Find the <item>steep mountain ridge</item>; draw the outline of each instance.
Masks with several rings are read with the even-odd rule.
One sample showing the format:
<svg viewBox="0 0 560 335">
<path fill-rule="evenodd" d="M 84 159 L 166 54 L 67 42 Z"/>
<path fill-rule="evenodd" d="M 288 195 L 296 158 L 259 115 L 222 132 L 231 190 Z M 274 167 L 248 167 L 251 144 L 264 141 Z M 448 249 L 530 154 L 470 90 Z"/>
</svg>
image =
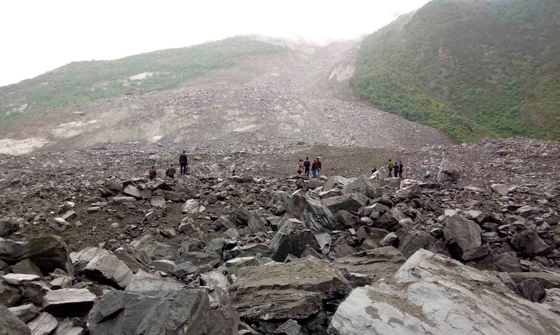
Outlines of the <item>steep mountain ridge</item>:
<svg viewBox="0 0 560 335">
<path fill-rule="evenodd" d="M 0 133 L 5 134 L 0 143 L 0 153 L 25 153 L 37 149 L 80 148 L 101 144 L 134 141 L 157 142 L 163 145 L 185 147 L 204 151 L 221 152 L 247 151 L 257 153 L 283 150 L 299 143 L 323 145 L 405 148 L 419 148 L 425 145 L 451 143 L 447 136 L 433 129 L 375 109 L 357 101 L 349 86 L 349 80 L 355 68 L 356 43 L 334 43 L 325 47 L 292 46 L 279 53 L 249 55 L 237 66 L 213 71 L 208 75 L 185 82 L 178 88 L 156 92 L 135 91 L 117 98 L 98 100 L 89 103 L 68 106 L 6 123 L 0 123 Z"/>
<path fill-rule="evenodd" d="M 560 73 L 560 3 L 554 0 L 474 1 L 452 0 L 434 0 L 415 12 L 403 16 L 388 26 L 365 38 L 358 54 L 356 75 L 352 82 L 359 95 L 384 110 L 398 114 L 410 119 L 432 125 L 463 141 L 475 140 L 483 137 L 526 136 L 556 140 L 560 139 L 560 98 L 558 94 Z"/>
</svg>

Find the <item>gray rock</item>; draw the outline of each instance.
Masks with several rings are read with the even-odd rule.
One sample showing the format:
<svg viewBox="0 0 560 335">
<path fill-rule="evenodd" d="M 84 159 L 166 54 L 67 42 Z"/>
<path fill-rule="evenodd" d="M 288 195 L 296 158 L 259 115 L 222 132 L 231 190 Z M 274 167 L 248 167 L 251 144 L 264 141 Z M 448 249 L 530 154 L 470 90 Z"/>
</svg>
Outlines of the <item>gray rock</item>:
<svg viewBox="0 0 560 335">
<path fill-rule="evenodd" d="M 135 197 L 125 196 L 114 196 L 112 200 L 117 203 L 134 203 L 136 202 L 136 198 Z M 94 208 L 98 208 L 96 207 L 91 207 Z"/>
<path fill-rule="evenodd" d="M 20 320 L 24 322 L 28 322 L 37 316 L 37 314 L 42 310 L 31 303 L 23 305 L 9 308 L 9 311 L 13 313 L 13 315 L 17 316 Z"/>
<path fill-rule="evenodd" d="M 166 291 L 170 291 L 178 289 L 185 287 L 184 284 L 172 278 L 162 277 L 156 274 L 147 273 L 142 270 L 135 274 L 130 282 L 126 288 L 126 292 L 143 292 Z"/>
<path fill-rule="evenodd" d="M 166 273 L 173 273 L 174 270 L 176 266 L 174 262 L 169 260 L 157 260 L 148 264 L 148 267 L 153 268 L 159 271 Z"/>
<path fill-rule="evenodd" d="M 63 232 L 68 228 L 70 227 L 70 223 L 69 223 L 63 218 L 57 217 L 59 218 L 55 218 L 50 222 L 49 227 L 54 230 L 58 232 Z"/>
<path fill-rule="evenodd" d="M 495 256 L 494 258 L 493 265 L 496 270 L 503 272 L 521 272 L 521 267 L 519 259 L 515 255 L 515 254 L 511 252 L 507 252 Z"/>
<path fill-rule="evenodd" d="M 255 266 L 259 266 L 259 262 L 256 257 L 238 257 L 240 258 L 235 258 L 227 261 L 225 265 L 228 272 L 230 274 L 237 276 L 238 270 L 245 267 Z"/>
<path fill-rule="evenodd" d="M 113 255 L 100 255 L 91 260 L 85 268 L 85 273 L 87 277 L 104 283 L 113 287 L 122 289 L 126 288 L 132 279 L 133 274 L 129 267 L 124 262 Z"/>
<path fill-rule="evenodd" d="M 460 177 L 460 175 L 457 169 L 446 159 L 444 159 L 441 164 L 439 170 L 437 177 L 437 179 L 439 183 L 450 182 L 457 182 Z"/>
<path fill-rule="evenodd" d="M 59 268 L 72 275 L 74 270 L 70 259 L 68 247 L 61 237 L 52 235 L 44 237 L 33 238 L 26 242 L 19 242 L 8 240 L 0 240 L 0 258 L 6 261 L 17 262 L 25 259 L 29 259 L 40 268 L 43 274 L 48 274 Z"/>
<path fill-rule="evenodd" d="M 12 266 L 10 268 L 13 273 L 22 274 L 36 275 L 42 277 L 42 273 L 40 269 L 32 262 L 28 259 L 25 259 Z"/>
<path fill-rule="evenodd" d="M 335 177 L 330 177 L 325 183 L 323 187 L 323 191 L 328 191 L 334 188 L 342 188 L 351 183 L 355 180 L 351 179 L 350 179 L 339 176 L 333 176 Z"/>
<path fill-rule="evenodd" d="M 368 285 L 382 278 L 388 278 L 395 274 L 406 260 L 405 258 L 398 250 L 391 246 L 386 247 L 378 248 L 356 253 L 351 255 L 336 259 L 333 264 L 335 267 L 345 269 L 351 274 L 359 274 L 367 277 L 370 279 Z"/>
<path fill-rule="evenodd" d="M 323 301 L 339 298 L 347 294 L 350 290 L 350 285 L 341 273 L 327 262 L 313 259 L 302 259 L 287 263 L 270 263 L 266 265 L 257 267 L 246 267 L 238 270 L 238 279 L 231 287 L 230 291 L 231 297 L 231 305 L 245 318 L 255 321 L 283 321 L 289 319 L 300 320 L 315 314 L 323 308 Z"/>
<path fill-rule="evenodd" d="M 180 262 L 188 261 L 196 266 L 207 265 L 205 264 L 216 263 L 221 260 L 221 255 L 215 253 L 195 252 L 188 252 L 181 255 Z"/>
<path fill-rule="evenodd" d="M 361 194 L 357 193 L 352 193 L 337 197 L 333 197 L 323 200 L 323 204 L 334 214 L 340 210 L 345 210 L 351 212 L 356 212 L 362 207 L 366 205 L 368 201 L 368 198 Z"/>
<path fill-rule="evenodd" d="M 393 246 L 398 242 L 399 238 L 397 234 L 393 232 L 392 232 L 388 234 L 380 241 L 380 245 L 383 247 L 389 246 Z"/>
<path fill-rule="evenodd" d="M 275 235 L 271 242 L 270 247 L 273 251 L 271 258 L 276 261 L 283 262 L 289 254 L 300 257 L 308 244 L 310 246 L 317 250 L 321 250 L 312 231 L 306 228 L 301 221 L 294 219 L 289 219 Z"/>
<path fill-rule="evenodd" d="M 544 306 L 524 300 L 508 290 L 499 279 L 489 274 L 462 264 L 450 258 L 423 250 L 419 250 L 408 260 L 390 280 L 376 282 L 372 285 L 355 289 L 338 308 L 332 320 L 327 333 L 331 335 L 373 335 L 418 334 L 445 335 L 450 334 L 541 335 L 558 333 L 560 329 L 560 319 Z M 448 318 L 447 311 L 453 311 L 453 322 Z M 441 314 L 442 306 L 446 306 L 445 313 Z"/>
<path fill-rule="evenodd" d="M 398 250 L 407 258 L 411 257 L 415 253 L 419 250 L 422 249 L 428 250 L 432 252 L 437 253 L 447 254 L 444 243 L 436 239 L 430 234 L 424 232 L 414 231 L 410 231 L 399 238 L 399 245 Z"/>
<path fill-rule="evenodd" d="M 197 290 L 181 289 L 179 290 L 159 292 L 152 295 L 146 295 L 141 293 L 116 291 L 105 294 L 94 306 L 89 315 L 89 321 L 91 335 L 110 335 L 133 334 L 137 335 L 184 334 L 228 335 L 236 325 L 235 316 L 222 310 L 210 311 L 209 295 L 203 290 Z M 221 329 L 216 329 L 215 324 Z"/>
<path fill-rule="evenodd" d="M 87 314 L 92 307 L 97 296 L 86 289 L 78 289 L 68 288 L 66 289 L 61 289 L 49 291 L 45 296 L 43 305 L 46 312 L 56 316 L 66 317 L 73 316 L 83 316 Z"/>
<path fill-rule="evenodd" d="M 236 256 L 239 257 L 247 257 L 256 256 L 259 254 L 264 257 L 268 257 L 272 255 L 273 251 L 273 249 L 269 246 L 265 244 L 261 243 L 251 243 L 236 248 L 239 253 L 240 254 Z"/>
<path fill-rule="evenodd" d="M 480 246 L 473 249 L 471 249 L 463 253 L 462 258 L 464 261 L 468 261 L 475 260 L 486 257 L 489 254 L 490 250 L 490 246 L 489 244 L 485 244 Z"/>
<path fill-rule="evenodd" d="M 457 253 L 459 257 L 462 257 L 465 252 L 477 248 L 481 245 L 481 235 L 482 231 L 479 225 L 472 221 L 466 219 L 460 215 L 450 216 L 446 217 L 443 222 L 445 224 L 444 235 L 445 239 L 449 245 L 451 250 Z"/>
<path fill-rule="evenodd" d="M 20 274 L 16 274 L 10 273 L 12 274 L 7 274 L 2 277 L 2 278 L 6 283 L 17 286 L 21 286 L 33 281 L 37 281 L 37 280 L 41 279 L 41 277 L 36 275 Z"/>
<path fill-rule="evenodd" d="M 198 202 L 198 201 L 194 199 L 190 199 L 186 201 L 186 202 L 183 206 L 182 210 L 183 214 L 196 214 L 205 211 L 205 207 Z"/>
<path fill-rule="evenodd" d="M 280 335 L 307 335 L 308 333 L 305 329 L 300 326 L 296 321 L 290 319 L 283 324 L 275 330 L 273 334 Z"/>
<path fill-rule="evenodd" d="M 65 320 L 61 322 L 60 321 L 54 335 L 83 335 L 85 334 L 85 330 L 83 328 L 74 326 L 74 323 L 68 320 Z"/>
<path fill-rule="evenodd" d="M 119 248 L 114 251 L 114 255 L 122 261 L 129 267 L 132 272 L 137 273 L 141 269 L 145 269 L 151 260 L 149 256 L 144 251 L 140 250 L 129 244 L 128 244 Z"/>
<path fill-rule="evenodd" d="M 323 203 L 308 196 L 304 196 L 297 194 L 288 198 L 286 205 L 286 211 L 294 217 L 305 223 L 308 228 L 315 232 L 329 232 L 336 230 L 343 229 L 343 225 L 335 219 L 333 214 Z"/>
<path fill-rule="evenodd" d="M 179 233 L 183 233 L 187 235 L 191 235 L 192 234 L 197 230 L 192 219 L 188 217 L 184 217 L 186 218 L 183 218 L 177 230 Z"/>
<path fill-rule="evenodd" d="M 0 238 L 2 237 L 6 237 L 13 233 L 18 231 L 20 227 L 19 228 L 19 224 L 7 220 L 3 220 L 1 221 L 0 222 Z"/>
<path fill-rule="evenodd" d="M 544 242 L 538 235 L 536 232 L 527 230 L 517 234 L 512 238 L 511 242 L 515 249 L 521 252 L 524 256 L 533 257 L 531 256 L 545 255 L 551 251 L 551 247 Z"/>
<path fill-rule="evenodd" d="M 142 194 L 140 190 L 136 187 L 132 185 L 129 185 L 125 187 L 123 193 L 126 195 L 131 196 L 135 198 L 140 199 L 142 198 Z"/>
<path fill-rule="evenodd" d="M 10 311 L 8 308 L 0 304 L 0 335 L 31 335 L 31 331 L 27 325 Z"/>
<path fill-rule="evenodd" d="M 227 306 L 229 302 L 229 289 L 231 285 L 229 281 L 225 275 L 218 271 L 211 271 L 200 275 L 200 278 L 205 286 L 209 287 L 213 290 L 210 293 L 210 298 L 211 305 L 216 305 Z"/>
<path fill-rule="evenodd" d="M 41 313 L 37 317 L 27 324 L 27 325 L 31 331 L 31 335 L 49 335 L 56 329 L 58 325 L 58 321 L 54 317 L 48 313 Z"/>
<path fill-rule="evenodd" d="M 50 291 L 50 287 L 45 282 L 39 281 L 34 281 L 27 284 L 21 288 L 24 293 L 25 297 L 38 306 L 42 306 L 45 295 Z"/>
<path fill-rule="evenodd" d="M 534 279 L 543 282 L 546 289 L 560 288 L 560 274 L 556 273 L 534 272 L 513 272 L 509 274 L 513 280 L 517 283 L 527 279 Z"/>
<path fill-rule="evenodd" d="M 161 208 L 165 207 L 166 201 L 164 197 L 160 196 L 154 196 L 150 198 L 150 203 L 153 207 L 157 207 Z"/>
<path fill-rule="evenodd" d="M 520 293 L 524 298 L 533 302 L 539 302 L 545 299 L 546 294 L 544 282 L 540 280 L 534 279 L 526 279 L 517 283 L 517 287 Z"/>
<path fill-rule="evenodd" d="M 182 264 L 176 265 L 173 271 L 173 275 L 178 278 L 182 279 L 191 274 L 193 274 L 196 272 L 197 268 L 196 266 L 189 262 L 183 262 Z"/>
<path fill-rule="evenodd" d="M 500 195 L 504 196 L 508 195 L 509 191 L 509 186 L 508 186 L 504 184 L 492 184 L 491 187 L 492 190 Z"/>
</svg>

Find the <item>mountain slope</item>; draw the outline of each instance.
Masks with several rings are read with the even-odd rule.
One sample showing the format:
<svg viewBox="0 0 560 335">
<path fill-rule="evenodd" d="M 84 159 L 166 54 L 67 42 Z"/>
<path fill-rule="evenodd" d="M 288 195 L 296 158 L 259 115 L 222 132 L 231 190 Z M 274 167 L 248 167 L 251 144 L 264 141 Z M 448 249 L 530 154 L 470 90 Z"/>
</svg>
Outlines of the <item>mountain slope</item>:
<svg viewBox="0 0 560 335">
<path fill-rule="evenodd" d="M 186 48 L 164 50 L 137 55 L 111 61 L 90 61 L 74 62 L 29 80 L 0 88 L 0 121 L 10 120 L 69 105 L 102 99 L 118 97 L 133 89 L 145 92 L 162 90 L 176 87 L 183 82 L 206 75 L 212 70 L 230 68 L 240 64 L 244 58 L 254 55 L 267 55 L 287 52 L 286 48 L 247 37 L 235 37 L 219 41 Z"/>
<path fill-rule="evenodd" d="M 546 139 L 560 140 L 560 33 L 560 3 L 556 0 L 434 0 L 415 12 L 402 16 L 391 24 L 364 39 L 357 58 L 356 74 L 351 83 L 359 95 L 384 110 L 401 115 L 410 120 L 419 121 L 435 126 L 462 141 L 476 140 L 482 137 L 528 136 Z"/>
</svg>

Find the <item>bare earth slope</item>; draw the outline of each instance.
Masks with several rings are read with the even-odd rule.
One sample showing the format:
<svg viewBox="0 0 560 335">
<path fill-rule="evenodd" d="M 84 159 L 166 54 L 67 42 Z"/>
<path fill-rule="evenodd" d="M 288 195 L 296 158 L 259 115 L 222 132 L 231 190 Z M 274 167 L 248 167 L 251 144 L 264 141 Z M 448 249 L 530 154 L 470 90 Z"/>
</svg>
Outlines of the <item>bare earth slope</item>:
<svg viewBox="0 0 560 335">
<path fill-rule="evenodd" d="M 404 148 L 413 149 L 436 144 L 450 144 L 451 140 L 439 131 L 407 121 L 399 117 L 377 110 L 357 101 L 349 88 L 348 81 L 354 72 L 357 47 L 355 43 L 336 43 L 322 48 L 296 47 L 286 54 L 252 56 L 237 68 L 217 71 L 212 75 L 186 83 L 178 89 L 134 95 L 63 108 L 9 123 L 0 124 L 0 153 L 21 154 L 38 149 L 81 148 L 103 144 L 135 141 L 159 143 L 212 152 L 247 151 L 257 153 L 276 151 L 300 142 L 316 145 L 355 146 L 379 148 Z"/>
</svg>

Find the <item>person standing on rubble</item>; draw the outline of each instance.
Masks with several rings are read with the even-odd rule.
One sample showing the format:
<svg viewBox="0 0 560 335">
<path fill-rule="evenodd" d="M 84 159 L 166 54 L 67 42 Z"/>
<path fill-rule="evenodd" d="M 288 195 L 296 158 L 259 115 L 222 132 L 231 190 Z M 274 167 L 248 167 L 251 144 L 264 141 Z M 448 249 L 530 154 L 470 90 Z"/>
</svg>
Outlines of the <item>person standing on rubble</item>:
<svg viewBox="0 0 560 335">
<path fill-rule="evenodd" d="M 394 165 L 391 159 L 389 159 L 388 169 L 389 173 L 388 172 L 388 177 L 392 177 L 392 172 Z"/>
<path fill-rule="evenodd" d="M 149 170 L 149 178 L 150 180 L 154 180 L 155 179 L 157 175 L 157 170 L 156 172 L 155 166 L 151 166 L 153 167 Z"/>
<path fill-rule="evenodd" d="M 322 162 L 320 157 L 317 157 L 317 178 L 321 177 L 320 176 L 321 171 L 322 167 Z"/>
<path fill-rule="evenodd" d="M 180 167 L 180 173 L 181 175 L 185 175 L 187 173 L 188 159 L 187 154 L 186 156 L 186 151 L 182 151 L 184 152 L 180 155 L 179 161 Z"/>
<path fill-rule="evenodd" d="M 306 157 L 306 159 L 304 163 L 305 172 L 305 176 L 306 174 L 308 178 L 310 174 L 310 168 L 311 164 L 308 157 Z"/>
<path fill-rule="evenodd" d="M 399 170 L 399 166 L 398 162 L 395 161 L 394 168 L 394 177 L 397 178 L 398 176 Z"/>
<path fill-rule="evenodd" d="M 301 175 L 303 172 L 304 167 L 303 162 L 302 158 L 301 160 L 300 158 L 297 165 L 297 171 L 296 171 L 298 175 Z"/>
<path fill-rule="evenodd" d="M 399 178 L 403 179 L 401 178 L 403 178 L 402 173 L 403 175 L 403 165 L 402 161 L 399 161 Z"/>
</svg>

